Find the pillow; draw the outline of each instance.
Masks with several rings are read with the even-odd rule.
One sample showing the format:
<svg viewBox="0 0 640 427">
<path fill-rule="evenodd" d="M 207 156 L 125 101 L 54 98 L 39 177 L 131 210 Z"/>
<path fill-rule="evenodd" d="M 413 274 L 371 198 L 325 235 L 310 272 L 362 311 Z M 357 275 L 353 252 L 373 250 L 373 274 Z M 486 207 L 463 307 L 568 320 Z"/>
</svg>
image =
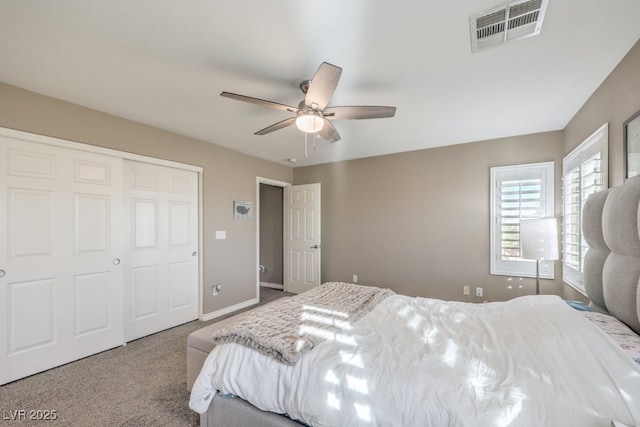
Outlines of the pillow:
<svg viewBox="0 0 640 427">
<path fill-rule="evenodd" d="M 569 300 L 565 300 L 566 303 L 573 308 L 579 311 L 592 311 L 592 309 L 585 303 L 581 301 Z"/>
<path fill-rule="evenodd" d="M 615 341 L 619 346 L 629 354 L 636 363 L 640 364 L 640 336 L 634 332 L 626 325 L 615 317 L 600 313 L 589 311 L 583 311 L 582 314 L 595 325 L 599 328 Z"/>
</svg>

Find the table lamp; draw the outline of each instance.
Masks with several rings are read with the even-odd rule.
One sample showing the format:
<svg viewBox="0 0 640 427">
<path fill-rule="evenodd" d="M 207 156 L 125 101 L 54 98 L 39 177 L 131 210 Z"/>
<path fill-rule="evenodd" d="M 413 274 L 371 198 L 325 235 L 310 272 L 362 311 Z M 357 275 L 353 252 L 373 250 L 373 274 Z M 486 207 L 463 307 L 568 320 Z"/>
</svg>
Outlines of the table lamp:
<svg viewBox="0 0 640 427">
<path fill-rule="evenodd" d="M 543 219 L 538 219 L 520 220 L 520 227 L 521 258 L 536 260 L 536 295 L 538 295 L 540 290 L 539 283 L 540 279 L 539 272 L 540 261 L 551 261 L 559 259 L 558 246 L 558 241 L 557 222 L 555 218 L 545 218 Z"/>
</svg>

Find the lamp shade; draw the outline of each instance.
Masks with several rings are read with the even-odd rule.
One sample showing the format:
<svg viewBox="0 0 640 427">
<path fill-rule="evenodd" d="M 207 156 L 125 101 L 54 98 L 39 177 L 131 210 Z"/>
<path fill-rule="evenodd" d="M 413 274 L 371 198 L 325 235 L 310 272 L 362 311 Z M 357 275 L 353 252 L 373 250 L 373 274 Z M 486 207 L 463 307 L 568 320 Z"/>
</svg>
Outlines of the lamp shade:
<svg viewBox="0 0 640 427">
<path fill-rule="evenodd" d="M 520 233 L 521 257 L 525 259 L 544 260 L 555 260 L 559 259 L 558 248 L 558 241 L 557 222 L 555 218 L 520 220 Z"/>
</svg>

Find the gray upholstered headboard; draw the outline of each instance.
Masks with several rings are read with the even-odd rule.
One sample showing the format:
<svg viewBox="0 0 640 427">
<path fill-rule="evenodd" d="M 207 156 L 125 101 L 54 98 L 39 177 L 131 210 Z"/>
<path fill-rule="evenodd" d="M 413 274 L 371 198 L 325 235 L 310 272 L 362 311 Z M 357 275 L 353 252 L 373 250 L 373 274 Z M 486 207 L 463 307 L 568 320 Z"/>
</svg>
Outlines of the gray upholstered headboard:
<svg viewBox="0 0 640 427">
<path fill-rule="evenodd" d="M 583 235 L 589 247 L 586 253 L 584 263 L 584 282 L 587 294 L 593 305 L 608 312 L 625 323 L 640 334 L 640 236 L 639 232 L 640 175 L 627 180 L 624 184 L 591 195 L 586 202 L 583 211 Z"/>
</svg>

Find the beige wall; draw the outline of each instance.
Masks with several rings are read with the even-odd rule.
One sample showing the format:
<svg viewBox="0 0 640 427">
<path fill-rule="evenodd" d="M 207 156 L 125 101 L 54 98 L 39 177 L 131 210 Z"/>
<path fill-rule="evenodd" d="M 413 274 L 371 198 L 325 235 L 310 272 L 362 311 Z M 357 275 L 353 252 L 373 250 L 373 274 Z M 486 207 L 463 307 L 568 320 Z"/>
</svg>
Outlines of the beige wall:
<svg viewBox="0 0 640 427">
<path fill-rule="evenodd" d="M 634 46 L 620 63 L 587 101 L 565 128 L 565 153 L 569 153 L 603 124 L 609 122 L 609 186 L 615 186 L 620 184 L 624 181 L 623 170 L 623 122 L 640 109 L 640 40 Z"/>
<path fill-rule="evenodd" d="M 350 281 L 353 274 L 358 274 L 360 283 L 393 287 L 398 292 L 446 299 L 477 300 L 462 295 L 462 285 L 483 286 L 487 300 L 501 300 L 532 292 L 534 284 L 532 279 L 506 281 L 507 277 L 489 275 L 489 167 L 494 166 L 556 160 L 556 214 L 560 215 L 560 179 L 562 158 L 605 122 L 609 122 L 610 186 L 623 183 L 622 123 L 640 108 L 640 41 L 632 49 L 562 131 L 502 139 L 295 169 L 289 168 L 241 154 L 224 148 L 29 92 L 0 83 L 0 126 L 201 166 L 204 170 L 204 278 L 206 291 L 214 283 L 223 283 L 223 291 L 215 299 L 205 292 L 204 312 L 213 312 L 255 297 L 255 221 L 232 221 L 231 206 L 234 199 L 256 201 L 256 176 L 299 184 L 318 182 L 323 183 L 323 280 Z M 560 263 L 556 263 L 556 282 L 543 281 L 542 292 L 560 294 L 568 298 L 582 298 L 567 286 L 560 285 Z M 214 240 L 214 230 L 227 230 L 228 240 Z"/>
<path fill-rule="evenodd" d="M 624 160 L 623 147 L 623 122 L 640 109 L 640 40 L 634 46 L 587 101 L 567 125 L 564 130 L 565 155 L 570 152 L 607 121 L 609 125 L 609 187 L 616 186 L 624 182 L 623 164 Z M 565 285 L 565 298 L 577 299 L 581 297 L 571 288 Z"/>
<path fill-rule="evenodd" d="M 353 274 L 357 274 L 361 283 L 391 287 L 401 293 L 448 299 L 475 301 L 475 297 L 463 297 L 462 285 L 484 286 L 486 299 L 501 300 L 533 292 L 534 280 L 527 279 L 507 281 L 506 277 L 489 275 L 489 167 L 552 160 L 556 161 L 556 216 L 561 214 L 561 182 L 562 158 L 604 123 L 609 122 L 609 164 L 610 186 L 622 184 L 623 180 L 622 123 L 640 108 L 640 42 L 637 43 L 562 131 L 480 142 L 401 154 L 294 169 L 294 184 L 317 182 L 323 183 L 323 280 L 337 280 L 350 281 Z M 564 298 L 585 300 L 584 296 L 561 282 L 560 262 L 556 262 L 556 280 L 542 282 L 542 292 L 561 294 Z M 507 289 L 508 284 L 514 284 L 514 290 Z M 525 288 L 518 290 L 518 284 L 523 284 Z"/>
<path fill-rule="evenodd" d="M 489 167 L 548 161 L 555 161 L 556 178 L 560 175 L 564 146 L 563 133 L 558 131 L 425 150 L 294 169 L 294 184 L 322 182 L 322 281 L 351 281 L 352 275 L 358 274 L 359 283 L 389 287 L 399 293 L 452 300 L 477 301 L 475 297 L 464 297 L 461 291 L 464 285 L 484 287 L 485 298 L 491 301 L 502 300 L 534 292 L 535 280 L 489 275 Z M 556 281 L 543 280 L 542 293 L 563 293 L 560 264 L 556 262 Z M 560 215 L 560 179 L 556 180 L 556 214 Z"/>
<path fill-rule="evenodd" d="M 292 182 L 292 169 L 284 166 L 238 153 L 225 148 L 61 101 L 0 83 L 0 126 L 109 148 L 203 167 L 204 221 L 203 263 L 204 267 L 204 313 L 212 312 L 256 298 L 257 269 L 256 264 L 256 227 L 255 218 L 250 221 L 233 221 L 233 200 L 256 200 L 256 176 L 287 182 Z M 224 286 L 219 296 L 211 297 L 210 287 L 213 283 L 220 283 Z M 215 240 L 215 230 L 226 230 L 227 240 Z"/>
</svg>

